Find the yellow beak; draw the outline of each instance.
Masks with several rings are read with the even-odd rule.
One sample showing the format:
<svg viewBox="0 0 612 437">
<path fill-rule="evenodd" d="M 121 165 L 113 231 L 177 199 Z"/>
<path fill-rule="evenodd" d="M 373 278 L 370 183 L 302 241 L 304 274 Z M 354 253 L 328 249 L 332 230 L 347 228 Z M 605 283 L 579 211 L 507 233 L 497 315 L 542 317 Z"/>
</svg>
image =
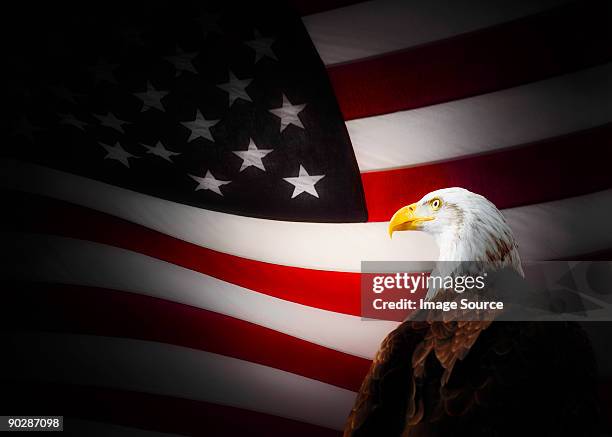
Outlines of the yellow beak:
<svg viewBox="0 0 612 437">
<path fill-rule="evenodd" d="M 388 228 L 389 236 L 392 237 L 393 232 L 397 231 L 412 230 L 416 230 L 418 224 L 425 221 L 429 221 L 434 219 L 434 217 L 428 216 L 417 216 L 415 213 L 418 204 L 414 203 L 398 210 L 391 218 Z"/>
</svg>

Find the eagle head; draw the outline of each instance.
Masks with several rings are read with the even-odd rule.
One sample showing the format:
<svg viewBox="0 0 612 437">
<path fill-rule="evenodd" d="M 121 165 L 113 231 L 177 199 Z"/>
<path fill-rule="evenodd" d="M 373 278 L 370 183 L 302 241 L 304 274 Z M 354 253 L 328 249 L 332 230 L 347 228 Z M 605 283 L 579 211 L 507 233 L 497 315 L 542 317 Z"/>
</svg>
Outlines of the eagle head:
<svg viewBox="0 0 612 437">
<path fill-rule="evenodd" d="M 493 203 L 482 196 L 462 188 L 454 187 L 430 192 L 417 202 L 400 208 L 390 220 L 388 229 L 391 237 L 394 232 L 411 230 L 425 232 L 433 236 L 440 250 L 439 261 L 467 261 L 484 262 L 495 267 L 513 267 L 519 274 L 523 275 L 521 264 L 516 242 L 511 229 L 503 216 Z"/>
</svg>

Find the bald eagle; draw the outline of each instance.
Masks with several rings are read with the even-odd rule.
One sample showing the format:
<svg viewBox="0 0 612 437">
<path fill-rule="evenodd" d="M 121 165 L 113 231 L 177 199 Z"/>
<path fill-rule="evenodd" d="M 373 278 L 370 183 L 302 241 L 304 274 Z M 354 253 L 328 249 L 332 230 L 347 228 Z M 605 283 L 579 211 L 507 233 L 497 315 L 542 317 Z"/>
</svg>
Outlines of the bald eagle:
<svg viewBox="0 0 612 437">
<path fill-rule="evenodd" d="M 596 372 L 594 356 L 587 337 L 578 324 L 568 322 L 442 321 L 413 320 L 409 318 L 385 338 L 360 389 L 344 431 L 344 437 L 375 436 L 514 436 L 521 435 L 554 436 L 585 436 L 598 434 L 598 406 L 595 392 Z M 414 230 L 426 232 L 433 236 L 440 250 L 440 261 L 482 261 L 501 268 L 512 268 L 522 276 L 523 272 L 515 238 L 505 219 L 498 209 L 484 197 L 461 188 L 449 188 L 435 191 L 426 195 L 419 201 L 399 209 L 390 220 L 389 233 Z M 429 290 L 426 299 L 436 299 L 437 290 Z"/>
</svg>

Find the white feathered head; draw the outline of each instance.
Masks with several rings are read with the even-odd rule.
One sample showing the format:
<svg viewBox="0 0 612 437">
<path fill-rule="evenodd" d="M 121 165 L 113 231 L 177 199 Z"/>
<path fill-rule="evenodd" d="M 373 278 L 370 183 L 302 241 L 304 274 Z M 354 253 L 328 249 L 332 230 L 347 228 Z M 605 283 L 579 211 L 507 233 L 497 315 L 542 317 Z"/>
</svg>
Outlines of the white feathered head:
<svg viewBox="0 0 612 437">
<path fill-rule="evenodd" d="M 522 275 L 523 273 L 515 239 L 509 226 L 500 211 L 486 198 L 462 188 L 454 187 L 434 191 L 426 195 L 419 201 L 399 209 L 389 221 L 389 234 L 398 231 L 413 230 L 425 232 L 433 236 L 440 250 L 439 261 L 468 261 L 485 262 L 498 267 L 513 267 Z"/>
</svg>

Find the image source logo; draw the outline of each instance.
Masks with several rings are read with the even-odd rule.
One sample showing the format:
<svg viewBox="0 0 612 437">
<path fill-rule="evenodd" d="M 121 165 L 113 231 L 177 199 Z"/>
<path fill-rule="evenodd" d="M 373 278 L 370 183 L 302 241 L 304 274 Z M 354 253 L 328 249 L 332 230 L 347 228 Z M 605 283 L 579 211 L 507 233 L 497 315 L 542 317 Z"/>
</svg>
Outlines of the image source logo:
<svg viewBox="0 0 612 437">
<path fill-rule="evenodd" d="M 446 290 L 459 294 L 469 291 L 480 291 L 485 289 L 487 273 L 472 275 L 437 275 L 428 270 L 420 272 L 368 273 L 363 273 L 361 277 L 361 299 L 362 317 L 383 320 L 401 321 L 406 319 L 410 314 L 417 310 L 440 309 L 444 311 L 449 311 L 455 309 L 469 309 L 469 298 L 462 299 L 459 303 L 452 301 L 443 301 L 435 302 L 427 299 L 434 298 L 433 291 Z M 503 303 L 499 304 L 503 309 Z"/>
<path fill-rule="evenodd" d="M 361 277 L 361 317 L 367 320 L 403 321 L 409 318 L 421 320 L 500 320 L 523 321 L 533 320 L 612 321 L 612 262 L 587 262 L 553 261 L 524 263 L 524 277 L 511 269 L 502 269 L 485 263 L 459 262 L 363 262 Z"/>
</svg>

